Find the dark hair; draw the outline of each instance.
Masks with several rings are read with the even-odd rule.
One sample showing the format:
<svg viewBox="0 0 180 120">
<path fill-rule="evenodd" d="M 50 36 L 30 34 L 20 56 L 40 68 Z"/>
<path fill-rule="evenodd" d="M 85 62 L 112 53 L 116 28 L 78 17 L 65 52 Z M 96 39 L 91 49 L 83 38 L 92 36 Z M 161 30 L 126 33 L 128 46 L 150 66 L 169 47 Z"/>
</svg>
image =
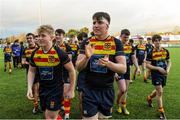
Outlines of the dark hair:
<svg viewBox="0 0 180 120">
<path fill-rule="evenodd" d="M 83 40 L 83 38 L 87 38 L 88 37 L 87 33 L 83 32 L 82 32 L 77 36 L 78 40 Z"/>
<path fill-rule="evenodd" d="M 16 43 L 14 42 L 19 42 L 19 39 L 17 39 L 13 42 Z"/>
<path fill-rule="evenodd" d="M 148 36 L 147 40 L 151 40 L 150 36 L 149 38 Z"/>
<path fill-rule="evenodd" d="M 54 32 L 56 33 L 57 31 L 58 34 L 62 34 L 65 35 L 65 31 L 62 29 L 58 29 Z"/>
<path fill-rule="evenodd" d="M 156 41 L 158 39 L 160 42 L 162 38 L 161 36 L 156 34 L 157 35 L 153 35 L 152 40 L 152 42 Z"/>
<path fill-rule="evenodd" d="M 21 45 L 23 45 L 23 42 L 20 42 Z"/>
<path fill-rule="evenodd" d="M 27 32 L 26 37 L 29 36 L 33 36 L 34 39 L 35 37 L 36 36 L 32 33 L 28 33 Z"/>
<path fill-rule="evenodd" d="M 128 29 L 124 29 L 122 30 L 121 31 L 121 35 L 123 35 L 124 34 L 129 36 L 130 35 L 130 31 Z"/>
<path fill-rule="evenodd" d="M 134 40 L 133 39 L 129 39 L 130 44 L 131 43 L 134 43 Z"/>
<path fill-rule="evenodd" d="M 99 21 L 103 18 L 105 18 L 108 22 L 110 25 L 110 21 L 111 19 L 109 14 L 105 12 L 97 12 L 93 15 L 92 19 L 94 20 L 95 19 Z"/>
<path fill-rule="evenodd" d="M 143 39 L 144 41 L 144 38 L 140 36 L 139 35 L 138 39 Z"/>
</svg>

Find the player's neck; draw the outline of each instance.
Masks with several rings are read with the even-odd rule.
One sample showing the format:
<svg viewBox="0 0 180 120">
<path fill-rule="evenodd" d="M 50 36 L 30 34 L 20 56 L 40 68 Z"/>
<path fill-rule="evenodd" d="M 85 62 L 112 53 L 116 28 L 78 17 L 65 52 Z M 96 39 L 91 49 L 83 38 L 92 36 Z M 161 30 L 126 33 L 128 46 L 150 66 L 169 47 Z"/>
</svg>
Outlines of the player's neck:
<svg viewBox="0 0 180 120">
<path fill-rule="evenodd" d="M 29 48 L 31 48 L 35 47 L 36 44 L 33 44 L 29 45 Z"/>
<path fill-rule="evenodd" d="M 95 37 L 99 40 L 104 40 L 110 35 L 108 33 L 101 35 Z"/>
<path fill-rule="evenodd" d="M 64 41 L 65 40 L 61 40 L 59 44 L 59 46 L 63 45 Z"/>
<path fill-rule="evenodd" d="M 51 48 L 52 46 L 52 42 L 48 43 L 45 47 L 44 45 L 42 48 L 44 52 L 48 52 Z"/>
<path fill-rule="evenodd" d="M 160 51 L 158 50 L 161 50 L 161 46 L 157 46 L 156 49 L 156 50 Z"/>
</svg>

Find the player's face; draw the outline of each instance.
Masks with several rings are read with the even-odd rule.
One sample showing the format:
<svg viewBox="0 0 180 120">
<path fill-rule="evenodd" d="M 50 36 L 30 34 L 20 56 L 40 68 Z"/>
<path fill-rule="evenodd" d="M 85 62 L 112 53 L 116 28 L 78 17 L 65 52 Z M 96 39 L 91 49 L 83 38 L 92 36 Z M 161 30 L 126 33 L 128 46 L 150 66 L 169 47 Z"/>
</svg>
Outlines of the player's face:
<svg viewBox="0 0 180 120">
<path fill-rule="evenodd" d="M 140 45 L 141 44 L 143 43 L 143 39 L 140 38 L 139 41 Z"/>
<path fill-rule="evenodd" d="M 153 42 L 155 47 L 155 48 L 159 48 L 160 46 L 160 41 L 161 40 L 157 39 Z"/>
<path fill-rule="evenodd" d="M 40 34 L 39 32 L 39 46 L 44 47 L 50 44 L 51 44 L 53 38 L 49 33 L 45 32 L 41 32 Z"/>
<path fill-rule="evenodd" d="M 120 36 L 120 39 L 123 40 L 121 41 L 125 43 L 126 42 L 129 40 L 129 35 L 123 34 Z"/>
<path fill-rule="evenodd" d="M 59 43 L 63 42 L 64 36 L 63 34 L 55 33 L 56 42 Z"/>
<path fill-rule="evenodd" d="M 93 22 L 93 32 L 96 36 L 100 36 L 106 34 L 108 30 L 108 26 L 105 22 L 98 20 L 94 19 Z"/>
<path fill-rule="evenodd" d="M 39 44 L 39 37 L 40 36 L 36 35 L 34 41 L 36 44 Z"/>
<path fill-rule="evenodd" d="M 147 40 L 148 43 L 152 43 L 152 41 L 151 40 Z"/>
<path fill-rule="evenodd" d="M 28 45 L 31 46 L 35 44 L 34 39 L 32 35 L 30 35 L 26 37 Z"/>
</svg>

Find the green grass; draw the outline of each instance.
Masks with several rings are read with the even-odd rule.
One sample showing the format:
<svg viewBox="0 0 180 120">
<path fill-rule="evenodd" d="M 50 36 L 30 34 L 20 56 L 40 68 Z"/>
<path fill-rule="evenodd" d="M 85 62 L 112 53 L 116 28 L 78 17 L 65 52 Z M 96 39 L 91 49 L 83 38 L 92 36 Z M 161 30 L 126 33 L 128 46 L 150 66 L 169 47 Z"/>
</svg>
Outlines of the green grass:
<svg viewBox="0 0 180 120">
<path fill-rule="evenodd" d="M 32 102 L 27 100 L 26 95 L 26 88 L 27 86 L 25 74 L 25 70 L 21 69 L 14 69 L 12 75 L 7 74 L 9 73 L 4 73 L 3 68 L 3 54 L 1 49 L 0 52 L 0 118 L 7 119 L 12 119 L 12 118 L 16 119 L 25 118 L 23 119 L 34 118 L 39 119 L 44 118 L 42 114 L 33 115 L 31 112 L 32 108 Z M 130 110 L 130 115 L 128 116 L 123 115 L 116 112 L 116 109 L 114 109 L 113 116 L 113 118 L 117 119 L 121 118 L 122 119 L 148 119 L 156 119 L 158 118 L 157 105 L 156 100 L 153 101 L 154 107 L 155 108 L 148 108 L 146 104 L 146 97 L 153 89 L 154 88 L 151 83 L 147 84 L 143 83 L 142 77 L 138 77 L 136 81 L 132 84 L 130 84 L 128 95 L 127 105 L 129 112 Z M 171 54 L 172 66 L 172 68 L 168 77 L 167 85 L 164 90 L 163 100 L 167 118 L 170 119 L 180 119 L 180 91 L 180 62 L 178 59 L 180 56 L 178 53 L 180 50 L 179 48 L 170 48 L 169 50 Z M 80 114 L 79 115 L 78 101 L 77 96 L 73 99 L 72 103 L 71 118 L 79 118 Z M 117 92 L 117 87 L 115 83 L 115 88 Z"/>
</svg>

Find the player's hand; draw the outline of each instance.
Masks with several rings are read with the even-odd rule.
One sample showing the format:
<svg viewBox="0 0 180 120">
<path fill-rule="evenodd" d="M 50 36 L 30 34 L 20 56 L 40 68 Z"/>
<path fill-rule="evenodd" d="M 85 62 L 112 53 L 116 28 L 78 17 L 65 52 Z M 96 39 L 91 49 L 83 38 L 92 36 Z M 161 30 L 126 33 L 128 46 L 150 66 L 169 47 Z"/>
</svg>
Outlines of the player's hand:
<svg viewBox="0 0 180 120">
<path fill-rule="evenodd" d="M 64 98 L 71 99 L 75 97 L 75 95 L 74 90 L 70 90 L 68 91 L 64 94 Z"/>
<path fill-rule="evenodd" d="M 170 70 L 170 69 L 167 69 L 166 71 L 168 75 Z"/>
<path fill-rule="evenodd" d="M 117 80 L 119 80 L 119 75 L 116 73 L 115 72 L 114 78 Z"/>
<path fill-rule="evenodd" d="M 95 45 L 93 43 L 92 45 L 88 44 L 89 45 L 85 45 L 85 54 L 87 58 L 90 58 L 93 54 L 95 49 Z"/>
<path fill-rule="evenodd" d="M 160 67 L 158 67 L 158 71 L 164 75 L 167 75 L 167 71 L 164 69 Z"/>
<path fill-rule="evenodd" d="M 98 65 L 104 66 L 108 66 L 107 65 L 109 62 L 109 55 L 105 55 L 104 58 L 100 58 L 98 61 Z"/>
<path fill-rule="evenodd" d="M 141 73 L 141 71 L 139 67 L 137 69 L 137 75 L 139 76 Z"/>
<path fill-rule="evenodd" d="M 33 94 L 32 93 L 32 89 L 28 89 L 27 94 L 27 98 L 30 100 L 34 100 Z"/>
</svg>

